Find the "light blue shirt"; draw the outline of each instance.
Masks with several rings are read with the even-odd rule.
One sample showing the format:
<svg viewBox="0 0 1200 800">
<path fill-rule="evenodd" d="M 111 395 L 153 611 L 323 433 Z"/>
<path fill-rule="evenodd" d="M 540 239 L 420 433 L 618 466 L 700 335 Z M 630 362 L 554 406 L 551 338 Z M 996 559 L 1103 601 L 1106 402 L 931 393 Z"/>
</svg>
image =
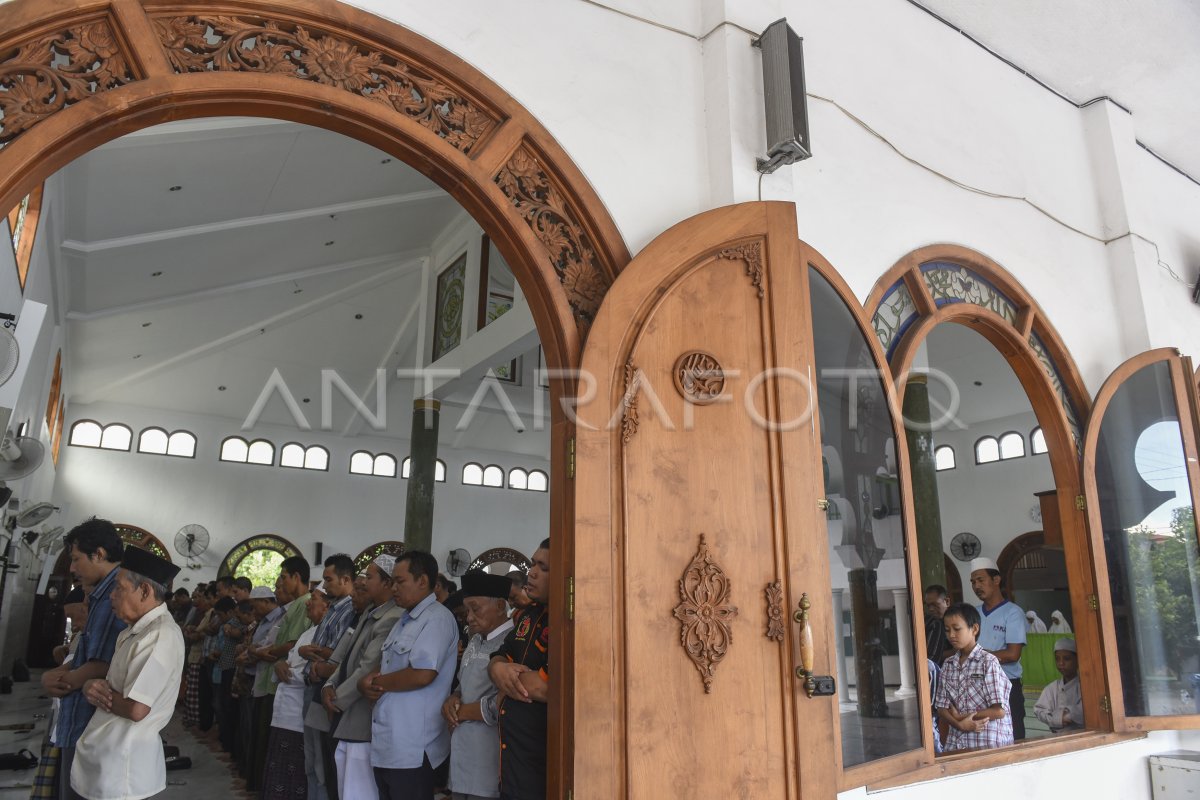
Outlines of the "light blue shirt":
<svg viewBox="0 0 1200 800">
<path fill-rule="evenodd" d="M 441 708 L 450 691 L 456 667 L 459 636 L 455 617 L 430 594 L 414 608 L 406 613 L 390 632 L 382 648 L 381 675 L 409 668 L 437 671 L 437 676 L 430 685 L 416 690 L 384 693 L 374 707 L 372 719 L 371 765 L 378 768 L 409 769 L 420 767 L 426 754 L 432 767 L 439 767 L 449 755 L 450 734 L 441 715 Z"/>
<path fill-rule="evenodd" d="M 993 651 L 1003 650 L 1009 644 L 1015 643 L 1024 645 L 1027 641 L 1025 611 L 1012 602 L 1004 601 L 989 612 L 980 605 L 981 625 L 978 644 L 986 650 Z M 1020 679 L 1023 673 L 1022 665 L 1019 661 L 1000 665 L 1011 681 Z"/>
</svg>

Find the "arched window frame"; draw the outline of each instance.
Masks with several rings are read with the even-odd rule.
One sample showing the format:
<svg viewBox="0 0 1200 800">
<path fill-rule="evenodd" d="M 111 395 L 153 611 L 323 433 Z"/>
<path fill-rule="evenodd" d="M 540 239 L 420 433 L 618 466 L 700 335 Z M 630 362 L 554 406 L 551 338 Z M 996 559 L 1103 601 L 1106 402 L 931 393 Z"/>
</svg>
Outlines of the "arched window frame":
<svg viewBox="0 0 1200 800">
<path fill-rule="evenodd" d="M 997 438 L 993 436 L 988 435 L 980 438 L 975 442 L 973 450 L 976 464 L 979 465 L 1000 462 L 1000 453 L 999 442 Z M 980 452 L 981 446 L 989 443 L 995 447 L 995 457 L 986 459 L 982 458 Z"/>
<path fill-rule="evenodd" d="M 285 558 L 300 555 L 300 550 L 289 541 L 275 534 L 260 534 L 248 538 L 240 542 L 228 551 L 222 561 L 217 574 L 218 578 L 234 574 L 242 560 L 252 552 L 259 550 L 271 550 L 280 554 Z"/>
<path fill-rule="evenodd" d="M 461 484 L 469 486 L 483 486 L 483 465 L 476 462 L 469 462 L 463 466 L 461 474 Z M 470 469 L 470 477 L 467 476 Z"/>
<path fill-rule="evenodd" d="M 377 477 L 395 478 L 397 473 L 397 460 L 391 453 L 380 453 L 374 456 L 372 466 L 372 474 Z M 386 464 L 390 461 L 390 467 Z"/>
<path fill-rule="evenodd" d="M 99 448 L 102 449 L 128 453 L 131 449 L 133 440 L 133 433 L 130 427 L 121 423 L 110 423 L 103 427 Z M 106 445 L 105 441 L 111 431 L 119 436 L 123 432 L 126 437 L 124 447 Z"/>
<path fill-rule="evenodd" d="M 936 446 L 934 450 L 935 470 L 939 472 L 952 470 L 956 468 L 956 453 L 953 447 L 949 445 Z M 944 463 L 942 456 L 943 453 L 948 453 L 948 463 Z"/>
<path fill-rule="evenodd" d="M 1011 460 L 1027 456 L 1027 448 L 1024 436 L 1019 431 L 1008 431 L 998 436 L 998 443 L 1000 456 L 1000 460 Z M 1006 442 L 1010 443 L 1015 441 L 1020 441 L 1020 453 L 1005 454 Z"/>
<path fill-rule="evenodd" d="M 483 469 L 483 486 L 489 488 L 503 488 L 505 484 L 505 473 L 503 468 L 495 464 L 488 464 Z"/>
<path fill-rule="evenodd" d="M 1044 432 L 1040 425 L 1031 430 L 1029 437 L 1030 447 L 1030 455 L 1049 454 Z"/>
<path fill-rule="evenodd" d="M 516 490 L 524 491 L 528 490 L 528 474 L 523 468 L 515 467 L 508 471 L 508 488 Z"/>
<path fill-rule="evenodd" d="M 141 431 L 138 435 L 136 452 L 140 454 L 161 455 L 166 455 L 170 439 L 170 435 L 165 429 L 155 426 L 149 426 Z M 161 441 L 162 449 L 148 449 L 147 442 L 147 437 L 154 434 L 161 434 Z"/>
<path fill-rule="evenodd" d="M 312 445 L 304 449 L 304 458 L 303 469 L 314 471 L 328 471 L 330 458 L 329 452 L 325 447 L 318 445 Z M 317 459 L 323 458 L 323 465 Z"/>
<path fill-rule="evenodd" d="M 374 456 L 371 452 L 364 450 L 360 450 L 352 453 L 349 461 L 349 474 L 370 476 L 374 474 Z M 360 465 L 356 470 L 356 459 Z M 365 466 L 363 463 L 365 459 Z"/>
<path fill-rule="evenodd" d="M 268 440 L 264 439 L 257 439 L 249 442 L 247 452 L 247 459 L 245 463 L 253 465 L 266 466 L 274 466 L 276 458 L 276 449 L 274 444 Z M 251 460 L 252 455 L 256 445 L 265 445 L 270 450 L 270 459 L 266 461 L 259 461 Z"/>
<path fill-rule="evenodd" d="M 196 435 L 186 429 L 180 429 L 172 432 L 168 438 L 167 451 L 166 455 L 173 457 L 184 458 L 195 458 L 198 441 Z M 190 449 L 190 453 L 181 453 L 171 452 L 176 445 L 176 441 L 186 441 Z"/>
<path fill-rule="evenodd" d="M 248 454 L 249 442 L 241 437 L 236 435 L 227 437 L 221 442 L 218 453 L 220 461 L 227 463 L 247 463 L 246 457 Z M 234 442 L 240 442 L 245 451 L 241 458 L 226 458 L 226 452 L 227 446 Z"/>
<path fill-rule="evenodd" d="M 528 491 L 548 492 L 549 488 L 549 481 L 547 473 L 541 470 L 534 469 L 528 472 Z M 535 475 L 541 487 L 535 486 Z"/>
<path fill-rule="evenodd" d="M 91 419 L 80 419 L 73 423 L 70 429 L 67 441 L 68 446 L 73 447 L 81 447 L 99 449 L 101 438 L 103 434 L 103 426 L 96 421 Z M 84 443 L 77 441 L 77 437 L 82 435 L 81 430 L 90 430 L 89 426 L 94 426 L 96 433 L 96 437 L 95 444 Z"/>
<path fill-rule="evenodd" d="M 304 445 L 296 442 L 287 442 L 279 448 L 278 467 L 285 469 L 304 469 L 306 449 Z M 298 456 L 298 463 L 285 463 L 285 460 L 290 460 L 292 456 Z"/>
</svg>

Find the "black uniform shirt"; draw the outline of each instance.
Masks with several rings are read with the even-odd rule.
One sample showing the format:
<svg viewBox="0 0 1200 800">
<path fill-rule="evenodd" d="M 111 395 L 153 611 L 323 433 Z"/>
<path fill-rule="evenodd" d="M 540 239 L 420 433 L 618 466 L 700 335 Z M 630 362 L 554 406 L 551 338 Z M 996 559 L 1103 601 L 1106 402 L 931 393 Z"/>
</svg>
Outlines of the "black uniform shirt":
<svg viewBox="0 0 1200 800">
<path fill-rule="evenodd" d="M 546 793 L 547 705 L 539 702 L 523 703 L 501 696 L 499 704 L 499 731 L 501 743 L 501 793 L 513 800 L 544 800 Z M 495 655 L 505 657 L 508 661 L 522 664 L 539 673 L 543 680 L 548 680 L 549 616 L 547 606 L 534 603 L 522 612 Z"/>
</svg>

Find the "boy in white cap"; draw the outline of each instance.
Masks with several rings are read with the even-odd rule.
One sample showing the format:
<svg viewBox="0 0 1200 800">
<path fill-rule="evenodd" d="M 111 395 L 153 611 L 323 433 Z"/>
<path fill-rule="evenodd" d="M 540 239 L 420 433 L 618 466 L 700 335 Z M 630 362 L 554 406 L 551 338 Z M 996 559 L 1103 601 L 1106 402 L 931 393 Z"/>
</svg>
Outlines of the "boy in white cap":
<svg viewBox="0 0 1200 800">
<path fill-rule="evenodd" d="M 1062 677 L 1046 687 L 1035 705 L 1034 715 L 1049 727 L 1052 733 L 1058 733 L 1063 731 L 1081 729 L 1083 725 L 1083 717 L 1076 644 L 1074 639 L 1064 637 L 1055 641 L 1054 650 L 1056 667 Z"/>
<path fill-rule="evenodd" d="M 1011 683 L 1009 707 L 1011 715 L 1014 741 L 1025 739 L 1025 710 L 1022 686 L 1022 666 L 1020 660 L 1026 640 L 1027 628 L 1025 614 L 1021 608 L 1005 599 L 1002 592 L 1002 580 L 996 563 L 991 558 L 981 557 L 971 561 L 970 583 L 973 591 L 980 600 L 981 627 L 978 638 L 978 644 L 997 658 Z"/>
</svg>

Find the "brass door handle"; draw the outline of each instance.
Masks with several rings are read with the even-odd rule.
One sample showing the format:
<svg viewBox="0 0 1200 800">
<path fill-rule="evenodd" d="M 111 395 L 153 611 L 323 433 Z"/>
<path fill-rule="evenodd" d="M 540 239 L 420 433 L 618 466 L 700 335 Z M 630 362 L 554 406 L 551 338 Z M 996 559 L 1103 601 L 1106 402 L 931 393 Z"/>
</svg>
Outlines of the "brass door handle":
<svg viewBox="0 0 1200 800">
<path fill-rule="evenodd" d="M 795 668 L 796 677 L 804 682 L 804 688 L 808 697 L 813 697 L 816 687 L 816 681 L 813 675 L 814 651 L 812 628 L 809 619 L 809 611 L 811 604 L 807 593 L 803 593 L 798 605 L 798 609 L 793 615 L 793 619 L 800 627 L 798 636 L 801 664 Z"/>
</svg>

